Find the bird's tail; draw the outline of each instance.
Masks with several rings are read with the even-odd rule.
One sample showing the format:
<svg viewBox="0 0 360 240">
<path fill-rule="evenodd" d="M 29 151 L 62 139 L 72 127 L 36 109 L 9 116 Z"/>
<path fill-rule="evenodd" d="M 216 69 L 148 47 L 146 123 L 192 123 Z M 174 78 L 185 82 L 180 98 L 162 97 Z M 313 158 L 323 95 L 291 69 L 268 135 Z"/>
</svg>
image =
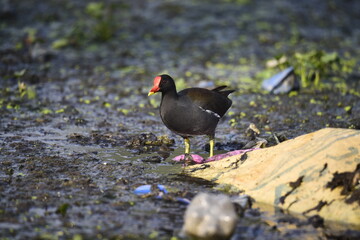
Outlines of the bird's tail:
<svg viewBox="0 0 360 240">
<path fill-rule="evenodd" d="M 229 90 L 221 91 L 226 88 L 228 87 L 225 85 L 221 85 L 223 86 L 219 86 L 211 90 L 217 92 L 225 96 L 227 96 L 233 92 L 237 90 Z"/>
</svg>

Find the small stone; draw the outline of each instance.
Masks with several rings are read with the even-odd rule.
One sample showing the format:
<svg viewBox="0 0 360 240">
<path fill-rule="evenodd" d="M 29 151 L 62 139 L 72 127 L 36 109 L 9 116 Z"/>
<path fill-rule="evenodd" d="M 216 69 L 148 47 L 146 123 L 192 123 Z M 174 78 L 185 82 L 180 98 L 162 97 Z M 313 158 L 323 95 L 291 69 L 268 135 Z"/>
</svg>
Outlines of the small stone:
<svg viewBox="0 0 360 240">
<path fill-rule="evenodd" d="M 205 193 L 199 193 L 191 202 L 185 213 L 184 220 L 184 224 L 182 232 L 191 237 L 198 239 L 214 240 L 217 239 L 230 239 L 234 231 L 238 218 L 235 207 L 227 195 L 217 195 Z"/>
<path fill-rule="evenodd" d="M 162 159 L 162 157 L 158 156 L 151 156 L 147 157 L 141 160 L 144 162 L 153 163 L 161 163 Z"/>
</svg>

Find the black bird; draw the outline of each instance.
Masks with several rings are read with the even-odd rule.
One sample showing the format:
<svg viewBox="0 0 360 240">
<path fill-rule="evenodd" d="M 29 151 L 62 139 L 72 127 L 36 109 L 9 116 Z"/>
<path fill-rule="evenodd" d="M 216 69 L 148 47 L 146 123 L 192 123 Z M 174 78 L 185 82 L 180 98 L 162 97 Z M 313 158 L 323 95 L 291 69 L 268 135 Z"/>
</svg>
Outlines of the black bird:
<svg viewBox="0 0 360 240">
<path fill-rule="evenodd" d="M 149 97 L 157 92 L 162 92 L 162 96 L 160 108 L 160 115 L 163 122 L 170 130 L 184 138 L 185 144 L 185 153 L 186 155 L 190 153 L 190 142 L 189 138 L 196 135 L 205 135 L 209 136 L 210 142 L 210 157 L 212 157 L 214 153 L 214 144 L 215 130 L 220 119 L 232 105 L 232 101 L 227 96 L 236 90 L 222 90 L 228 86 L 220 86 L 210 90 L 202 88 L 190 88 L 177 92 L 174 80 L 168 75 L 163 74 L 154 78 L 154 84 L 148 95 Z"/>
</svg>

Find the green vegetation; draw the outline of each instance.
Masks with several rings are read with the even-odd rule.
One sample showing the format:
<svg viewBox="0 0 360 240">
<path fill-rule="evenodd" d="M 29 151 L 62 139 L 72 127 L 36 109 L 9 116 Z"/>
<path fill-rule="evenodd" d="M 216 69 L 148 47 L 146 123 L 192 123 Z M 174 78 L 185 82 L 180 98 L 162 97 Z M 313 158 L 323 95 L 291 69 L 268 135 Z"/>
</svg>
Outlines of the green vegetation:
<svg viewBox="0 0 360 240">
<path fill-rule="evenodd" d="M 239 194 L 244 191 L 239 189 L 235 186 L 230 184 L 220 184 L 213 188 L 216 189 L 214 190 L 220 191 L 226 194 Z"/>
<path fill-rule="evenodd" d="M 18 81 L 17 88 L 11 88 L 9 87 L 1 89 L 0 94 L 1 98 L 0 99 L 0 108 L 5 107 L 10 110 L 11 109 L 19 110 L 20 108 L 21 103 L 26 102 L 28 102 L 25 100 L 32 100 L 36 98 L 36 92 L 35 87 L 28 85 L 21 81 Z"/>
<path fill-rule="evenodd" d="M 56 213 L 58 214 L 60 214 L 64 217 L 65 216 L 68 209 L 70 205 L 67 203 L 63 203 L 65 204 L 62 204 L 57 208 Z"/>
<path fill-rule="evenodd" d="M 349 74 L 353 72 L 356 64 L 356 59 L 352 58 L 341 57 L 337 52 L 333 52 L 329 53 L 321 50 L 312 50 L 304 53 L 296 52 L 290 56 L 280 55 L 268 61 L 267 64 L 270 69 L 276 68 L 281 70 L 289 66 L 293 66 L 296 75 L 300 77 L 301 85 L 304 88 L 313 88 L 318 89 L 324 87 L 325 82 L 340 83 L 345 83 L 346 80 Z"/>
<path fill-rule="evenodd" d="M 116 23 L 113 18 L 113 10 L 117 7 L 113 4 L 108 4 L 101 2 L 91 2 L 86 5 L 85 9 L 80 12 L 75 23 L 67 32 L 64 37 L 61 37 L 52 42 L 52 46 L 54 49 L 58 49 L 66 47 L 70 45 L 75 46 L 83 46 L 87 45 L 90 41 L 106 42 L 113 37 L 119 24 Z"/>
<path fill-rule="evenodd" d="M 103 41 L 107 41 L 113 36 L 115 28 L 113 19 L 113 15 L 111 11 L 109 6 L 105 7 L 104 3 L 100 2 L 92 2 L 88 4 L 86 8 L 86 12 L 90 18 L 90 20 L 95 23 L 94 24 L 92 30 L 93 38 L 96 40 Z"/>
<path fill-rule="evenodd" d="M 18 95 L 21 99 L 25 97 L 27 97 L 27 99 L 31 100 L 36 98 L 36 92 L 34 87 L 27 85 L 23 82 L 18 81 Z"/>
</svg>

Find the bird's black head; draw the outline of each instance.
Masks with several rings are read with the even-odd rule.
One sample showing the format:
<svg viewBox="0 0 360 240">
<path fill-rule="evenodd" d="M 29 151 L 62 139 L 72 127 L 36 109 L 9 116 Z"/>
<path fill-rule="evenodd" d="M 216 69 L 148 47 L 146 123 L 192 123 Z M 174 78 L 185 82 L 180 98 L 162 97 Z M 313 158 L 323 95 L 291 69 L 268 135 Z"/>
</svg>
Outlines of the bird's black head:
<svg viewBox="0 0 360 240">
<path fill-rule="evenodd" d="M 164 75 L 160 75 L 154 78 L 154 82 L 153 87 L 150 91 L 148 95 L 149 96 L 154 94 L 157 92 L 164 92 L 162 93 L 169 91 L 176 91 L 176 87 L 174 81 L 169 75 L 163 74 Z"/>
</svg>

